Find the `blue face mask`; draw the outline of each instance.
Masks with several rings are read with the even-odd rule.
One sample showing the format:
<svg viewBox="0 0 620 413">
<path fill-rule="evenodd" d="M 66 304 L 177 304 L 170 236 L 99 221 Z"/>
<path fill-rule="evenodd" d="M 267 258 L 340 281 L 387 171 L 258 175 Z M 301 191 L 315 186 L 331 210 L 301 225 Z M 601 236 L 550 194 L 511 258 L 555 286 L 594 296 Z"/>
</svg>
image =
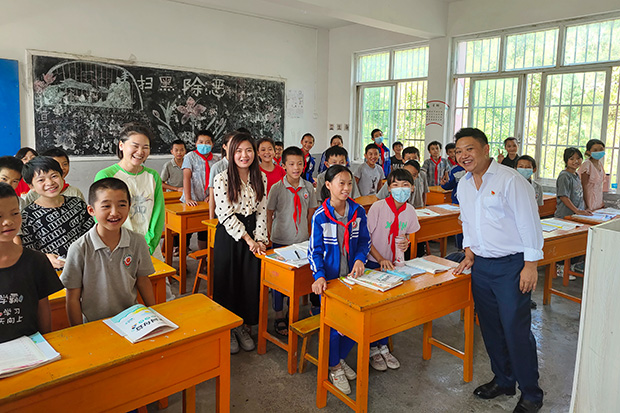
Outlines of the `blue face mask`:
<svg viewBox="0 0 620 413">
<path fill-rule="evenodd" d="M 195 146 L 197 146 L 197 150 L 200 154 L 205 155 L 211 152 L 212 148 L 212 145 L 206 144 L 199 144 Z"/>
<path fill-rule="evenodd" d="M 533 169 L 531 168 L 517 168 L 517 170 L 524 178 L 529 180 L 530 178 L 533 174 Z"/>
<path fill-rule="evenodd" d="M 596 152 L 591 152 L 590 155 L 593 159 L 598 160 L 602 159 L 604 157 L 605 153 L 605 151 L 598 151 Z"/>
<path fill-rule="evenodd" d="M 379 145 L 382 144 L 383 140 L 383 136 L 378 136 L 376 137 L 375 138 L 375 144 Z"/>
<path fill-rule="evenodd" d="M 408 201 L 410 197 L 411 193 L 411 188 L 409 187 L 400 187 L 396 188 L 392 188 L 390 191 L 393 198 L 396 202 L 400 203 L 404 203 Z"/>
</svg>

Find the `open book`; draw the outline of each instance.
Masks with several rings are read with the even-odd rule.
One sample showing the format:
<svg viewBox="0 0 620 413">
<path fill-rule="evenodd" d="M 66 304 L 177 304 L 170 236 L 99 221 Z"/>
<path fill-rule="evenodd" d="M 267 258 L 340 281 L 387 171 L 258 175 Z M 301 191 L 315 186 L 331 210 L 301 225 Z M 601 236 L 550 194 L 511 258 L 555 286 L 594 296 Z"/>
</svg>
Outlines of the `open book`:
<svg viewBox="0 0 620 413">
<path fill-rule="evenodd" d="M 60 354 L 53 349 L 41 334 L 38 332 L 30 336 L 25 336 L 0 344 L 0 378 L 8 377 L 25 371 L 33 369 L 61 358 Z"/>
<path fill-rule="evenodd" d="M 274 249 L 274 253 L 265 256 L 270 259 L 283 262 L 294 267 L 299 268 L 309 263 L 308 256 L 308 241 L 299 243 L 284 247 Z"/>
<path fill-rule="evenodd" d="M 440 264 L 427 260 L 422 257 L 403 262 L 407 266 L 416 269 L 419 271 L 428 272 L 432 274 L 448 271 L 451 267 Z M 458 266 L 458 263 L 454 263 L 454 267 Z"/>
<path fill-rule="evenodd" d="M 148 339 L 168 332 L 179 328 L 178 326 L 170 321 L 154 310 L 141 304 L 138 304 L 128 308 L 115 316 L 111 318 L 103 320 L 103 322 L 120 335 L 133 343 Z"/>
<path fill-rule="evenodd" d="M 362 275 L 356 278 L 348 276 L 342 280 L 350 284 L 356 284 L 379 291 L 384 292 L 397 286 L 403 284 L 403 278 L 397 275 L 387 273 L 369 269 L 366 269 Z"/>
</svg>

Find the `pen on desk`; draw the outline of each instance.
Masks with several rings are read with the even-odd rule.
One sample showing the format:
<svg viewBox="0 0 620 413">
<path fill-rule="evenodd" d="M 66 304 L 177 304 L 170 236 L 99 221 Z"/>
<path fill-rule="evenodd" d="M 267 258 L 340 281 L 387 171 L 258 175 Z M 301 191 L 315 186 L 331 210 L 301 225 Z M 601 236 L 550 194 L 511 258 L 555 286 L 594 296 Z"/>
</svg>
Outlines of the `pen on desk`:
<svg viewBox="0 0 620 413">
<path fill-rule="evenodd" d="M 343 281 L 343 279 L 342 278 L 338 278 L 340 282 L 344 284 L 347 288 L 352 289 L 352 288 L 347 282 Z"/>
<path fill-rule="evenodd" d="M 301 259 L 301 257 L 300 257 L 298 252 L 296 251 L 298 250 L 294 250 L 295 253 L 298 259 Z"/>
</svg>

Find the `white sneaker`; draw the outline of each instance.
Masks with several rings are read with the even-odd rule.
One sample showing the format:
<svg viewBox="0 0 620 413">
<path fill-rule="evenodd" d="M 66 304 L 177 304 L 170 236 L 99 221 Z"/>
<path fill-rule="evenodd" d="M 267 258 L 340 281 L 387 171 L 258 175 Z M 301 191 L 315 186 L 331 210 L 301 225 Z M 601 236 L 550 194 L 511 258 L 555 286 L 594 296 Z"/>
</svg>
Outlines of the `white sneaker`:
<svg viewBox="0 0 620 413">
<path fill-rule="evenodd" d="M 576 276 L 570 275 L 569 276 L 569 280 L 571 281 L 576 280 Z"/>
<path fill-rule="evenodd" d="M 387 370 L 387 366 L 385 361 L 379 350 L 379 349 L 380 348 L 372 346 L 374 347 L 370 347 L 370 364 L 375 370 L 380 371 L 385 371 Z"/>
<path fill-rule="evenodd" d="M 239 342 L 241 348 L 245 351 L 251 351 L 255 349 L 255 344 L 249 333 L 243 325 L 238 327 L 233 330 L 235 333 Z"/>
<path fill-rule="evenodd" d="M 348 380 L 355 380 L 357 376 L 355 371 L 346 363 L 344 359 L 340 359 L 340 364 Z"/>
<path fill-rule="evenodd" d="M 239 345 L 235 335 L 234 330 L 231 330 L 230 349 L 230 353 L 233 354 L 237 354 L 239 351 Z"/>
<path fill-rule="evenodd" d="M 397 369 L 401 366 L 400 365 L 399 361 L 391 354 L 387 345 L 382 345 L 379 350 L 388 368 L 393 369 Z"/>
<path fill-rule="evenodd" d="M 336 388 L 345 394 L 351 394 L 351 389 L 349 383 L 344 370 L 341 366 L 340 368 L 335 368 L 330 371 L 330 379 Z"/>
</svg>

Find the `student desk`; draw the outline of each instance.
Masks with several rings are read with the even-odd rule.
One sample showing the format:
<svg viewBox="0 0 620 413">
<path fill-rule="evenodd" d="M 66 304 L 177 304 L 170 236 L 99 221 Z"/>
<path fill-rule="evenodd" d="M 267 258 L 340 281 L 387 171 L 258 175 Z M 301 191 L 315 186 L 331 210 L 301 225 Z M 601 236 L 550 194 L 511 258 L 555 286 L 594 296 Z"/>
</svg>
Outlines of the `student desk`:
<svg viewBox="0 0 620 413">
<path fill-rule="evenodd" d="M 462 232 L 462 227 L 459 219 L 460 211 L 450 211 L 434 206 L 425 207 L 439 214 L 438 216 L 428 216 L 418 217 L 420 227 L 419 231 L 410 235 L 411 249 L 411 257 L 415 257 L 417 253 L 417 243 L 440 239 L 440 252 L 441 256 L 445 256 L 447 251 L 447 237 L 458 234 Z"/>
<path fill-rule="evenodd" d="M 584 224 L 593 225 L 597 225 L 608 221 L 599 220 L 601 219 L 595 219 L 594 217 L 578 216 L 571 215 L 564 217 L 564 219 Z M 617 219 L 620 217 L 615 217 L 617 218 L 613 218 L 613 219 Z"/>
<path fill-rule="evenodd" d="M 207 272 L 210 276 L 213 281 L 213 264 L 214 256 L 215 234 L 217 227 L 218 219 L 214 218 L 201 221 L 203 225 L 206 225 L 208 233 L 207 250 L 208 248 L 207 267 Z"/>
<path fill-rule="evenodd" d="M 543 205 L 539 207 L 539 213 L 540 217 L 549 217 L 554 215 L 556 209 L 557 201 L 555 194 L 543 193 Z"/>
<path fill-rule="evenodd" d="M 368 398 L 369 350 L 371 342 L 423 324 L 423 359 L 430 360 L 433 345 L 463 359 L 463 380 L 469 383 L 473 377 L 473 303 L 470 275 L 454 276 L 451 270 L 434 275 L 427 273 L 414 278 L 393 289 L 383 293 L 356 285 L 350 289 L 337 280 L 330 280 L 321 301 L 321 309 L 319 341 L 319 358 L 317 392 L 317 408 L 326 407 L 328 390 L 357 412 L 366 412 Z M 356 397 L 355 401 L 342 393 L 328 380 L 328 364 L 330 332 L 331 327 L 357 342 L 357 372 Z M 464 308 L 464 351 L 460 351 L 443 343 L 432 337 L 432 321 Z M 447 260 L 437 257 L 431 257 L 433 261 L 446 264 Z"/>
<path fill-rule="evenodd" d="M 543 250 L 544 258 L 538 262 L 538 266 L 546 266 L 543 295 L 543 304 L 549 304 L 551 295 L 554 294 L 581 304 L 581 299 L 552 288 L 552 281 L 555 276 L 555 263 L 559 261 L 564 261 L 565 269 L 569 268 L 571 258 L 586 254 L 587 244 L 587 236 L 590 225 L 583 225 L 571 230 L 562 230 L 560 229 L 543 233 L 544 241 Z M 563 280 L 565 285 L 568 285 L 568 280 L 569 272 L 565 270 Z"/>
<path fill-rule="evenodd" d="M 375 195 L 367 195 L 365 196 L 361 196 L 357 198 L 355 198 L 355 202 L 362 206 L 365 210 L 367 214 L 372 204 L 379 200 L 377 196 Z"/>
<path fill-rule="evenodd" d="M 287 343 L 267 332 L 268 316 L 268 288 L 274 289 L 289 297 L 289 326 L 299 320 L 300 298 L 312 292 L 311 286 L 315 281 L 309 264 L 296 268 L 285 263 L 269 259 L 263 255 L 259 255 L 261 262 L 260 308 L 258 334 L 258 354 L 266 354 L 266 341 L 268 340 L 288 352 L 288 360 L 287 364 L 289 374 L 294 374 L 297 369 L 298 336 L 289 331 Z M 266 252 L 271 255 L 273 249 Z"/>
<path fill-rule="evenodd" d="M 429 193 L 427 193 L 427 197 L 426 204 L 429 205 L 435 205 L 448 203 L 448 204 L 452 203 L 452 190 L 445 190 L 440 186 L 429 186 Z"/>
<path fill-rule="evenodd" d="M 182 193 L 177 191 L 167 191 L 163 193 L 164 196 L 164 200 L 166 205 L 174 203 L 178 203 L 182 195 Z"/>
<path fill-rule="evenodd" d="M 165 217 L 165 250 L 166 264 L 172 265 L 172 251 L 173 245 L 172 241 L 173 233 L 179 234 L 179 273 L 171 276 L 179 282 L 179 294 L 184 294 L 186 291 L 186 277 L 187 241 L 185 235 L 205 230 L 204 226 L 201 221 L 209 218 L 209 208 L 207 202 L 198 202 L 198 206 L 189 206 L 184 203 L 176 203 L 165 205 L 166 214 Z"/>
<path fill-rule="evenodd" d="M 176 273 L 174 268 L 151 256 L 155 271 L 153 274 L 149 275 L 149 279 L 152 284 L 155 297 L 155 302 L 158 304 L 166 302 L 166 289 L 165 284 L 166 278 Z M 66 310 L 66 290 L 62 289 L 49 297 L 52 320 L 52 331 L 63 329 L 70 326 L 68 320 Z M 57 273 L 59 277 L 62 271 L 58 269 Z"/>
<path fill-rule="evenodd" d="M 0 411 L 112 411 L 126 412 L 183 390 L 183 411 L 195 412 L 195 385 L 216 377 L 216 396 L 218 411 L 227 413 L 230 409 L 230 329 L 242 324 L 242 319 L 202 295 L 198 294 L 181 298 L 155 306 L 156 310 L 179 326 L 177 330 L 134 344 L 116 334 L 100 320 L 44 335 L 46 339 L 63 358 L 52 363 L 2 380 L 0 388 Z"/>
</svg>

